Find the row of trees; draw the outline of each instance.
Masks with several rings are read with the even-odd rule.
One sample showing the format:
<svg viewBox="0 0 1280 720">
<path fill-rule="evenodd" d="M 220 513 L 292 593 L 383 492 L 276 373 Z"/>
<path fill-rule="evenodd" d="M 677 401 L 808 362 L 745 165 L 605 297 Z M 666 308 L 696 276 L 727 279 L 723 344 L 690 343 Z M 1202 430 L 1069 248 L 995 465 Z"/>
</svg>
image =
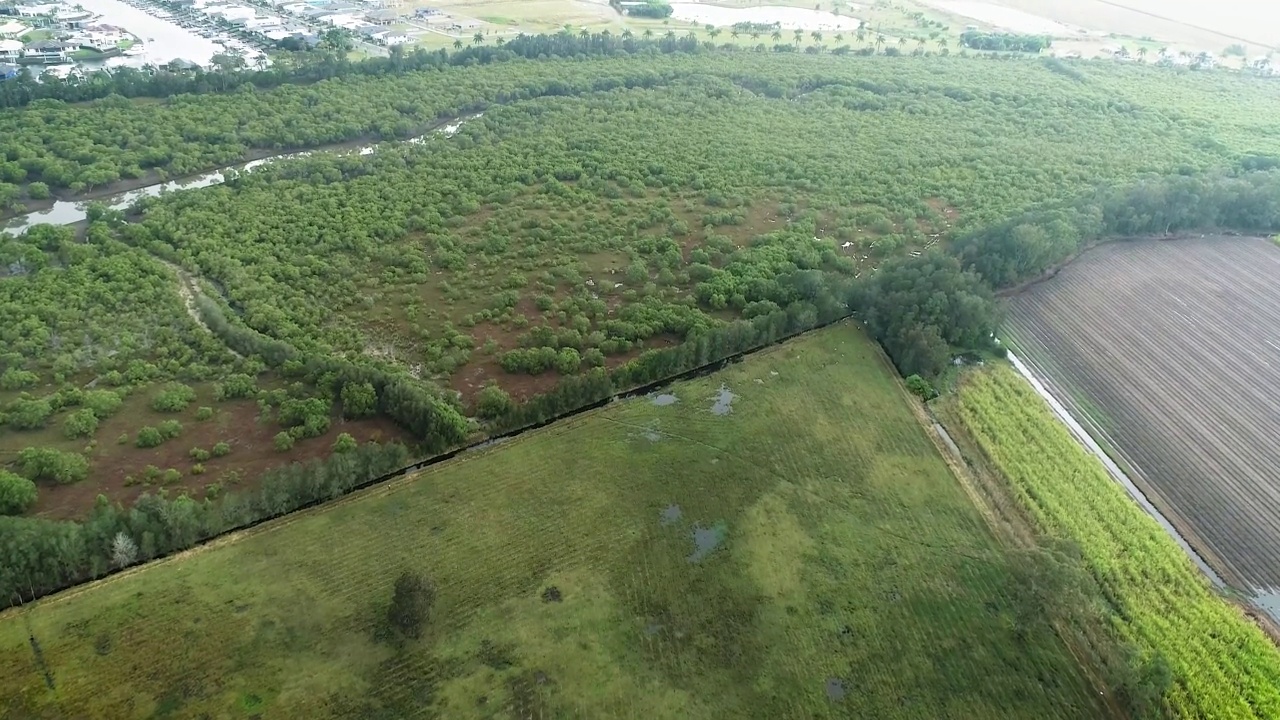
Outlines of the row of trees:
<svg viewBox="0 0 1280 720">
<path fill-rule="evenodd" d="M 1006 33 L 993 33 L 974 30 L 969 30 L 961 34 L 961 42 L 964 47 L 983 51 L 1039 53 L 1052 46 L 1052 38 L 1048 36 Z"/>
<path fill-rule="evenodd" d="M 1171 234 L 1189 230 L 1231 229 L 1271 234 L 1280 231 L 1280 170 L 1242 171 L 1223 174 L 1152 177 L 1126 187 L 1101 189 L 1073 203 L 1062 203 L 1017 215 L 1011 219 L 968 232 L 951 243 L 948 254 L 938 251 L 887 262 L 868 281 L 856 285 L 849 296 L 849 302 L 904 375 L 938 376 L 956 353 L 999 352 L 992 339 L 1001 319 L 992 293 L 1036 278 L 1073 257 L 1084 248 L 1106 239 Z"/>
<path fill-rule="evenodd" d="M 83 522 L 54 521 L 27 517 L 0 517 L 0 595 L 8 606 L 102 575 L 116 569 L 188 548 L 215 535 L 339 496 L 407 465 L 410 457 L 408 450 L 399 444 L 366 444 L 324 460 L 292 465 L 265 473 L 256 491 L 225 495 L 217 501 L 197 501 L 185 495 L 172 499 L 162 494 L 144 494 L 129 509 L 100 497 L 90 516 Z M 15 496 L 10 483 L 0 472 L 0 502 Z"/>
</svg>

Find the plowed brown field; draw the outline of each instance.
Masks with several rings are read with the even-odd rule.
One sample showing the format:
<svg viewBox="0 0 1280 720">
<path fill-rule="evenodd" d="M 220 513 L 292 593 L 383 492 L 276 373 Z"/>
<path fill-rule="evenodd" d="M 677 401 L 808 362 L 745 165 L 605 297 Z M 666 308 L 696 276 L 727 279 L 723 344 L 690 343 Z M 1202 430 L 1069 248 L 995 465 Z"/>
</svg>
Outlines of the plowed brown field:
<svg viewBox="0 0 1280 720">
<path fill-rule="evenodd" d="M 1118 242 L 1091 250 L 1052 279 L 1031 287 L 1011 300 L 1005 334 L 1022 357 L 1127 470 L 1148 496 L 1234 586 L 1257 591 L 1280 587 L 1280 393 L 1280 247 L 1259 238 L 1207 237 L 1188 240 Z"/>
</svg>

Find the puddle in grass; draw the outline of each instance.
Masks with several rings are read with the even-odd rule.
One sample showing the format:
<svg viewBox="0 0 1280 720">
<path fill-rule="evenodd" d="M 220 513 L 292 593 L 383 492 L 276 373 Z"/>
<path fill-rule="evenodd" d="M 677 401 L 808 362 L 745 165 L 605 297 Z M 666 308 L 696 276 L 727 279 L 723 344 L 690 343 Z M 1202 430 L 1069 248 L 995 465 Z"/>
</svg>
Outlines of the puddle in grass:
<svg viewBox="0 0 1280 720">
<path fill-rule="evenodd" d="M 679 398 L 673 394 L 667 393 L 651 396 L 651 404 L 658 406 L 669 406 L 675 404 L 679 401 Z"/>
<path fill-rule="evenodd" d="M 722 384 L 718 390 L 714 403 L 711 408 L 712 413 L 719 416 L 723 416 L 732 412 L 732 403 L 738 396 L 728 389 L 726 385 Z"/>
<path fill-rule="evenodd" d="M 830 677 L 825 680 L 824 686 L 827 697 L 833 701 L 838 701 L 843 700 L 847 692 L 844 681 L 836 677 Z"/>
<path fill-rule="evenodd" d="M 677 504 L 672 504 L 661 510 L 659 522 L 663 526 L 669 526 L 677 522 L 682 516 L 682 508 Z"/>
<path fill-rule="evenodd" d="M 722 521 L 708 528 L 696 524 L 692 530 L 692 537 L 695 547 L 693 553 L 687 557 L 689 562 L 697 563 L 702 561 L 722 545 L 727 535 L 727 525 Z"/>
</svg>

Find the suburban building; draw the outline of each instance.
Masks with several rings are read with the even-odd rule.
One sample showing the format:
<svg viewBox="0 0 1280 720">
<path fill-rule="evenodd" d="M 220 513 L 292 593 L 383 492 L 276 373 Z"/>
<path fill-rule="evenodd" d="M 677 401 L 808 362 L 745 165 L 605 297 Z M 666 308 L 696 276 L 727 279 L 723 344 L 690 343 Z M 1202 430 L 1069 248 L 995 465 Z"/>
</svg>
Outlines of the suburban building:
<svg viewBox="0 0 1280 720">
<path fill-rule="evenodd" d="M 23 61 L 31 63 L 44 63 L 44 64 L 65 62 L 68 58 L 69 52 L 74 48 L 66 43 L 56 41 L 37 41 L 24 46 L 21 57 Z"/>
<path fill-rule="evenodd" d="M 0 63 L 15 63 L 21 55 L 24 46 L 21 41 L 13 40 L 0 40 Z"/>
<path fill-rule="evenodd" d="M 365 18 L 370 24 L 377 25 L 389 25 L 395 23 L 399 18 L 399 13 L 394 10 L 388 9 L 369 11 L 365 14 Z"/>
<path fill-rule="evenodd" d="M 84 10 L 71 9 L 61 8 L 55 15 L 56 20 L 63 26 L 68 29 L 77 30 L 94 23 L 97 17 L 94 13 Z"/>
</svg>

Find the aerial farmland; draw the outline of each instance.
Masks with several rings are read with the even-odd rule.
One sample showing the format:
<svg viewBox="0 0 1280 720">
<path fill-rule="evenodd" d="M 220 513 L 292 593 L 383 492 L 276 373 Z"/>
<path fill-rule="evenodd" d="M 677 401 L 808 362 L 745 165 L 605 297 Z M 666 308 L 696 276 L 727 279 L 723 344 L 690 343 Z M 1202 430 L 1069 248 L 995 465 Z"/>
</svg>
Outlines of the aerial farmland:
<svg viewBox="0 0 1280 720">
<path fill-rule="evenodd" d="M 1123 465 L 1147 495 L 1209 561 L 1220 568 L 1232 586 L 1252 591 L 1263 605 L 1274 601 L 1274 588 L 1280 587 L 1280 450 L 1273 437 L 1280 410 L 1274 390 L 1280 380 L 1280 292 L 1273 281 L 1280 272 L 1280 249 L 1270 239 L 1199 236 L 1172 242 L 1153 240 L 1113 243 L 1089 251 L 1053 278 L 1028 289 L 1010 302 L 1009 338 L 1055 393 Z"/>
</svg>

